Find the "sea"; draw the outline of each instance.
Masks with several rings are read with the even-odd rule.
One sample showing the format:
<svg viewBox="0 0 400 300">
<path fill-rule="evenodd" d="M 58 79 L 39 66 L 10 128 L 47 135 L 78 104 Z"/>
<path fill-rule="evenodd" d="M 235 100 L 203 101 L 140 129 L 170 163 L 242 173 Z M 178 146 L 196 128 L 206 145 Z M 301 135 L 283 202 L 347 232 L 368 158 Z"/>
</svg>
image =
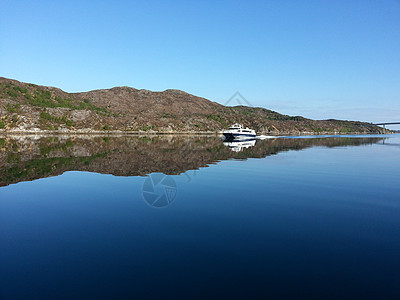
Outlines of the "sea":
<svg viewBox="0 0 400 300">
<path fill-rule="evenodd" d="M 0 299 L 302 299 L 400 299 L 400 134 L 383 135 L 282 137 L 225 143 L 219 136 L 33 136 L 0 136 Z"/>
</svg>

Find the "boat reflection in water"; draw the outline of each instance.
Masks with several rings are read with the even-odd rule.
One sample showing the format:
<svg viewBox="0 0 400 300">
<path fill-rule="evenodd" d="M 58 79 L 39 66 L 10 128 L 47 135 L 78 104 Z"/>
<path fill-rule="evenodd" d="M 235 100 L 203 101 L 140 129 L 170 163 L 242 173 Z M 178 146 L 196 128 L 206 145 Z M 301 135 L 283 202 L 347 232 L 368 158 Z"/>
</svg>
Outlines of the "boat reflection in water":
<svg viewBox="0 0 400 300">
<path fill-rule="evenodd" d="M 255 146 L 256 142 L 256 140 L 254 139 L 245 139 L 247 140 L 241 139 L 237 139 L 229 141 L 224 141 L 223 144 L 228 147 L 229 147 L 230 150 L 236 152 L 240 152 L 244 150 L 245 149 Z"/>
</svg>

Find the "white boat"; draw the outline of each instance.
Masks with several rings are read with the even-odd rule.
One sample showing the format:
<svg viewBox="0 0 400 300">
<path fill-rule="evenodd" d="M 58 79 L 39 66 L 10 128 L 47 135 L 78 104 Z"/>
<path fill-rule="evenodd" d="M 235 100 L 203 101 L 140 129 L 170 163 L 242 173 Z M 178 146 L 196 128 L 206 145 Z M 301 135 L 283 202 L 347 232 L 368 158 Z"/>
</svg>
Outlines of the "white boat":
<svg viewBox="0 0 400 300">
<path fill-rule="evenodd" d="M 238 152 L 242 151 L 245 149 L 255 146 L 256 140 L 254 139 L 248 139 L 250 140 L 245 140 L 225 142 L 223 144 L 228 147 L 231 151 Z"/>
<path fill-rule="evenodd" d="M 226 140 L 245 139 L 254 139 L 256 136 L 255 130 L 247 128 L 243 128 L 243 126 L 237 123 L 233 124 L 228 130 L 223 131 L 223 134 Z"/>
</svg>

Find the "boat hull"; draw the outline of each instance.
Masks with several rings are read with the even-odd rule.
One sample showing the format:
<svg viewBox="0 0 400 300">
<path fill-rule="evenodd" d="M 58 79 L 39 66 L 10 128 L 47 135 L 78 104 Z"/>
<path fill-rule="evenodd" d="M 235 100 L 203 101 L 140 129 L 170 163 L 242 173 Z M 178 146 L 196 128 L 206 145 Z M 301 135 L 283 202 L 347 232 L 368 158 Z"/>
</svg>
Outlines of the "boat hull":
<svg viewBox="0 0 400 300">
<path fill-rule="evenodd" d="M 232 133 L 223 133 L 224 137 L 228 140 L 232 140 L 247 139 L 252 139 L 256 138 L 256 134 L 250 134 Z"/>
</svg>

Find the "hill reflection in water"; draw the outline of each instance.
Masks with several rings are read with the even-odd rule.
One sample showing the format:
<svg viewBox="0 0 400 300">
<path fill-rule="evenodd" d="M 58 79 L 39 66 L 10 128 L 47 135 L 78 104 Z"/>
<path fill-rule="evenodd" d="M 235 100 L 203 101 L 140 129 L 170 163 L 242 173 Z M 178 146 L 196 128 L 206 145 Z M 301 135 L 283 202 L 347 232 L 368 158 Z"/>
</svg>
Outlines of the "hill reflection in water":
<svg viewBox="0 0 400 300">
<path fill-rule="evenodd" d="M 377 143 L 384 139 L 373 137 L 344 137 L 288 139 L 281 138 L 256 141 L 247 147 L 234 148 L 235 146 L 224 144 L 219 137 L 191 136 L 128 136 L 118 137 L 58 136 L 52 137 L 14 136 L 0 138 L 0 186 L 47 177 L 59 175 L 67 171 L 86 171 L 119 176 L 143 176 L 156 172 L 170 175 L 183 173 L 189 170 L 195 170 L 223 160 L 234 159 L 261 158 L 284 151 L 302 149 L 317 146 L 329 147 L 348 146 L 354 146 Z"/>
</svg>

